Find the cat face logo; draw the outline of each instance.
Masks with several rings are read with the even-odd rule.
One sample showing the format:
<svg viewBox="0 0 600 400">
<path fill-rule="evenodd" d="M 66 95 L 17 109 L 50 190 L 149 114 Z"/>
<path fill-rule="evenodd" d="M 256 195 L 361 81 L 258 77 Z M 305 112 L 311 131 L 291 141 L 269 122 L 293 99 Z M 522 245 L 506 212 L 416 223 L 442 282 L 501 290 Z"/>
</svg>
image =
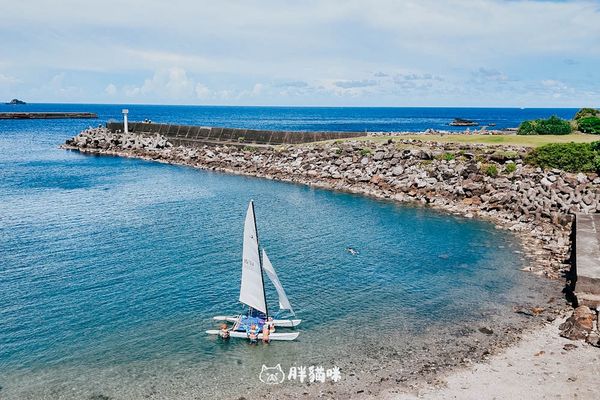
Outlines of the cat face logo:
<svg viewBox="0 0 600 400">
<path fill-rule="evenodd" d="M 267 367 L 263 364 L 259 377 L 260 381 L 266 384 L 272 385 L 276 384 L 280 384 L 285 380 L 285 375 L 279 363 L 274 367 Z"/>
</svg>

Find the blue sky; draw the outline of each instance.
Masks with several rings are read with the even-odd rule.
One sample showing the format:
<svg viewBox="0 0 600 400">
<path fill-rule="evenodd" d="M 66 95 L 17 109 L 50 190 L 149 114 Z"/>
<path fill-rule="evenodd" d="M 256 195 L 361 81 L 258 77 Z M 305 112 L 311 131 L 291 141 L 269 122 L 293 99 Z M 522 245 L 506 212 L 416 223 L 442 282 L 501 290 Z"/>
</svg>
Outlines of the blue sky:
<svg viewBox="0 0 600 400">
<path fill-rule="evenodd" d="M 600 106 L 600 0 L 574 1 L 426 0 L 334 1 L 286 0 L 272 1 L 182 1 L 126 0 L 80 1 L 0 0 L 0 99 L 20 98 L 32 102 L 136 103 L 153 104 L 420 106 L 478 106 L 561 107 Z"/>
</svg>

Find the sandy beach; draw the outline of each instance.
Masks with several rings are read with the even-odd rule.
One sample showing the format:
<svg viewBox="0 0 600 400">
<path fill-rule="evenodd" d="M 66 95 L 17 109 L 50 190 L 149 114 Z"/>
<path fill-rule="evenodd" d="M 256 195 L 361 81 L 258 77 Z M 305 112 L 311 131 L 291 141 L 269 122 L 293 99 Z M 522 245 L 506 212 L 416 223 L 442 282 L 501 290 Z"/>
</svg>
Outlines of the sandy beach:
<svg viewBox="0 0 600 400">
<path fill-rule="evenodd" d="M 580 341 L 572 341 L 559 336 L 558 328 L 565 318 L 560 318 L 540 329 L 525 334 L 521 341 L 501 353 L 490 358 L 488 362 L 477 363 L 471 368 L 455 371 L 443 378 L 444 384 L 432 386 L 424 386 L 413 392 L 406 393 L 389 391 L 380 397 L 388 400 L 437 399 L 560 399 L 598 399 L 600 395 L 600 387 L 598 381 L 600 374 L 600 350 Z"/>
</svg>

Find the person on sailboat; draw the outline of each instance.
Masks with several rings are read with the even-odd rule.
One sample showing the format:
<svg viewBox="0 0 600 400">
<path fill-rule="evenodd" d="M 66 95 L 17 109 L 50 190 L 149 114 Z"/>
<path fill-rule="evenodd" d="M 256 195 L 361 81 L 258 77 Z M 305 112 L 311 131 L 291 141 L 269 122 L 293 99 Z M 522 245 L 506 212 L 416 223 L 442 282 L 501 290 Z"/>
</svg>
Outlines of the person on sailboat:
<svg viewBox="0 0 600 400">
<path fill-rule="evenodd" d="M 258 334 L 258 327 L 254 324 L 253 323 L 250 327 L 248 334 L 248 336 L 251 344 L 252 343 L 256 343 Z"/>
<path fill-rule="evenodd" d="M 270 333 L 270 329 L 268 324 L 264 324 L 263 327 L 262 331 L 263 337 L 263 343 L 269 343 L 270 341 L 270 336 L 269 338 Z"/>
<path fill-rule="evenodd" d="M 275 331 L 275 325 L 274 321 L 272 317 L 270 317 L 267 319 L 267 323 L 264 325 L 268 327 L 269 331 L 269 333 L 274 333 Z"/>
<path fill-rule="evenodd" d="M 229 339 L 230 335 L 230 333 L 227 324 L 222 324 L 219 332 L 219 336 L 223 339 Z"/>
</svg>

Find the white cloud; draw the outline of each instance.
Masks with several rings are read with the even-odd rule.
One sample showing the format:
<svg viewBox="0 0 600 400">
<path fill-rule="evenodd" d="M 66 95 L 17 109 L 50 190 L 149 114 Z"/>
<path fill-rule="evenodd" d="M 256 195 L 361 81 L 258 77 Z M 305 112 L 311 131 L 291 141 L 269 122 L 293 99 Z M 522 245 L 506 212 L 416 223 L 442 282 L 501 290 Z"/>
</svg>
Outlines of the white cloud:
<svg viewBox="0 0 600 400">
<path fill-rule="evenodd" d="M 252 97 L 253 96 L 257 96 L 259 95 L 263 92 L 264 86 L 264 85 L 260 83 L 256 83 L 253 88 L 251 92 Z"/>
<path fill-rule="evenodd" d="M 600 88 L 600 26 L 600 7 L 595 0 L 560 1 L 436 0 L 323 1 L 283 2 L 275 0 L 219 2 L 173 0 L 168 3 L 157 0 L 110 0 L 89 3 L 83 8 L 74 0 L 65 0 L 52 5 L 42 0 L 9 3 L 0 14 L 0 46 L 3 60 L 0 84 L 6 85 L 12 75 L 18 75 L 22 85 L 32 90 L 48 84 L 43 77 L 63 73 L 80 87 L 84 96 L 97 96 L 106 101 L 189 102 L 195 100 L 233 103 L 338 103 L 346 99 L 376 106 L 382 101 L 397 105 L 421 99 L 425 101 L 446 101 L 445 105 L 472 100 L 476 91 L 482 99 L 493 103 L 501 98 L 499 92 L 505 89 L 524 96 L 533 104 L 546 101 L 540 89 L 531 90 L 537 97 L 528 97 L 529 86 L 538 88 L 543 80 L 562 81 L 578 95 L 586 85 L 586 96 L 596 96 Z M 62 98 L 76 86 L 64 82 L 56 90 Z M 52 101 L 51 91 L 46 91 L 40 100 Z M 98 82 L 113 82 L 104 89 Z"/>
<path fill-rule="evenodd" d="M 137 97 L 137 96 L 154 98 L 159 97 L 171 99 L 188 99 L 194 94 L 195 88 L 193 80 L 189 79 L 185 70 L 179 67 L 172 67 L 170 68 L 157 70 L 151 78 L 145 80 L 142 86 L 136 87 L 129 86 L 125 88 L 126 95 L 130 97 Z"/>
<path fill-rule="evenodd" d="M 197 98 L 202 99 L 207 99 L 211 97 L 212 93 L 212 91 L 206 86 L 200 83 L 197 83 L 195 87 L 195 91 Z"/>
<path fill-rule="evenodd" d="M 104 90 L 106 94 L 107 94 L 110 96 L 114 96 L 117 92 L 117 88 L 114 84 L 110 83 L 110 84 L 106 86 L 105 90 Z"/>
<path fill-rule="evenodd" d="M 20 80 L 12 76 L 0 73 L 0 85 L 11 85 L 15 84 L 20 83 Z"/>
</svg>

